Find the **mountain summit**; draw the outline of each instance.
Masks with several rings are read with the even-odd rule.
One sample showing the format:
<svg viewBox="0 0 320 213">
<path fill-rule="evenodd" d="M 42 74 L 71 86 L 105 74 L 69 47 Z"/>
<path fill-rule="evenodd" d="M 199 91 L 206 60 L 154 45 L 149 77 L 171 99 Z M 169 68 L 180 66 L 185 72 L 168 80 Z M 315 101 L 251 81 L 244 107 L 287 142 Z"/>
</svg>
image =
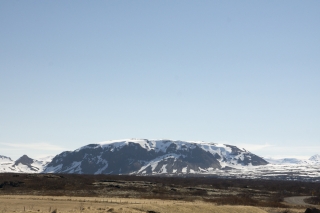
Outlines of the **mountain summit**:
<svg viewBox="0 0 320 213">
<path fill-rule="evenodd" d="M 35 161 L 26 155 L 24 155 L 21 157 L 17 160 L 16 160 L 14 165 L 16 166 L 17 165 L 21 164 L 26 165 L 30 167 L 32 167 L 31 164 Z"/>
<path fill-rule="evenodd" d="M 68 151 L 60 154 L 53 158 L 52 162 L 47 165 L 43 173 L 66 173 L 89 174 L 181 174 L 204 173 L 210 173 L 217 169 L 225 169 L 243 166 L 255 166 L 268 164 L 268 162 L 258 156 L 236 146 L 213 143 L 194 141 L 154 140 L 142 139 L 127 139 L 121 140 L 108 141 L 98 144 L 91 144 L 80 148 L 72 152 Z"/>
<path fill-rule="evenodd" d="M 316 163 L 320 163 L 320 155 L 318 154 L 314 155 L 313 156 L 309 158 L 310 159 L 308 160 Z"/>
</svg>

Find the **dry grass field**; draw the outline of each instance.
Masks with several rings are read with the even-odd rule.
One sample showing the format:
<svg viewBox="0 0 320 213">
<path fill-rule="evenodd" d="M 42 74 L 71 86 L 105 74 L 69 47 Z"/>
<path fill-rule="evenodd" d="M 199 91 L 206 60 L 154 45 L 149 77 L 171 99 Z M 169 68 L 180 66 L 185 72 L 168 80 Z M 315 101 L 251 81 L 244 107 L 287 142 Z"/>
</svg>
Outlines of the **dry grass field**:
<svg viewBox="0 0 320 213">
<path fill-rule="evenodd" d="M 242 213 L 304 213 L 305 206 L 290 205 L 283 202 L 283 197 L 309 195 L 311 191 L 319 189 L 319 183 L 296 182 L 235 179 L 219 179 L 211 177 L 164 177 L 154 176 L 150 177 L 128 176 L 90 175 L 15 174 L 0 174 L 0 212 L 47 212 L 51 213 L 58 212 L 102 212 L 143 213 L 178 213 L 183 212 Z"/>
<path fill-rule="evenodd" d="M 84 197 L 68 197 L 46 196 L 21 196 L 13 195 L 11 196 L 0 196 L 1 207 L 0 212 L 68 212 L 81 212 L 85 213 L 90 212 L 96 213 L 101 212 L 138 213 L 145 213 L 147 212 L 152 213 L 156 212 L 167 213 L 180 213 L 184 212 L 188 213 L 201 212 L 224 213 L 264 213 L 267 212 L 257 207 L 243 206 L 218 206 L 214 204 L 200 201 L 189 202 L 187 201 L 180 201 L 148 199 L 135 199 L 127 198 L 115 199 Z"/>
</svg>

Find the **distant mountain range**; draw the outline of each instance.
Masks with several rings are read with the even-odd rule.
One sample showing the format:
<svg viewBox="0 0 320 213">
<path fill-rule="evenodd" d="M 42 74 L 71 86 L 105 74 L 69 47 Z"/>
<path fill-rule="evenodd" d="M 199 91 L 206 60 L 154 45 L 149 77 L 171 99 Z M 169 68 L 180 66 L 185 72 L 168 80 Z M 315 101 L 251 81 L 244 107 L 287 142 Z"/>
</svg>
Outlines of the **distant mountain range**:
<svg viewBox="0 0 320 213">
<path fill-rule="evenodd" d="M 320 154 L 313 156 L 308 160 L 301 160 L 293 158 L 275 159 L 268 158 L 264 159 L 244 149 L 231 145 L 193 141 L 161 140 L 135 139 L 107 141 L 99 144 L 91 144 L 82 147 L 74 151 L 66 151 L 53 157 L 41 159 L 33 159 L 24 155 L 14 162 L 10 157 L 0 156 L 0 172 L 27 173 L 65 173 L 88 174 L 125 174 L 148 175 L 176 175 L 199 174 L 210 174 L 212 175 L 246 177 L 247 175 L 256 177 L 263 176 L 273 176 L 266 170 L 273 171 L 283 170 L 281 174 L 285 174 L 287 168 L 297 167 L 302 168 L 300 165 L 311 165 L 314 177 L 320 177 L 320 172 L 316 172 L 318 167 L 320 171 Z M 297 169 L 297 175 L 301 173 Z"/>
<path fill-rule="evenodd" d="M 295 158 L 285 158 L 279 159 L 267 158 L 263 158 L 267 161 L 272 164 L 276 164 L 280 165 L 287 164 L 309 164 L 311 165 L 316 164 L 320 164 L 320 155 L 317 154 L 311 157 L 307 160 L 303 160 Z"/>
<path fill-rule="evenodd" d="M 15 161 L 8 157 L 0 155 L 0 173 L 6 173 L 10 172 L 17 173 L 40 173 L 44 170 L 48 163 L 50 163 L 53 157 L 54 156 L 51 156 L 41 159 L 36 160 L 31 158 L 26 155 L 24 155 Z"/>
</svg>

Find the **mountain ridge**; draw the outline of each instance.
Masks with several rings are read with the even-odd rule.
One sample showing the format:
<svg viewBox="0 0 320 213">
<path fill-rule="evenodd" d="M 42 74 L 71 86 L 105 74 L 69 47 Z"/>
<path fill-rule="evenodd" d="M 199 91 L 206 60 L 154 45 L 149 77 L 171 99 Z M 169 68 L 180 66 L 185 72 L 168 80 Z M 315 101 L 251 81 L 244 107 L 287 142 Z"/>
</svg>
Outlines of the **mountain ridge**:
<svg viewBox="0 0 320 213">
<path fill-rule="evenodd" d="M 244 149 L 241 149 L 235 146 L 215 143 L 198 141 L 162 140 L 134 139 L 125 139 L 123 140 L 117 140 L 102 142 L 98 144 L 90 144 L 82 147 L 72 152 L 68 151 L 60 154 L 53 158 L 52 162 L 45 168 L 44 172 L 53 173 L 106 174 L 165 174 L 178 174 L 203 173 L 217 169 L 224 169 L 229 167 L 265 165 L 269 163 L 260 157 Z"/>
<path fill-rule="evenodd" d="M 315 164 L 319 164 L 320 162 L 320 156 L 319 154 L 315 154 L 308 159 L 289 158 L 263 158 L 267 161 L 272 164 L 276 164 L 280 165 L 287 164 L 311 164 L 309 165 Z"/>
<path fill-rule="evenodd" d="M 73 151 L 65 151 L 55 156 L 47 157 L 39 159 L 32 159 L 25 154 L 15 161 L 8 157 L 0 155 L 0 173 L 6 172 L 15 173 L 73 173 L 80 174 L 151 175 L 210 175 L 227 177 L 246 178 L 256 178 L 275 179 L 316 181 L 320 181 L 320 155 L 315 155 L 305 160 L 293 158 L 274 159 L 270 158 L 263 158 L 250 152 L 245 149 L 232 145 L 198 141 L 189 141 L 173 140 L 123 139 L 85 145 Z"/>
<path fill-rule="evenodd" d="M 10 172 L 15 173 L 39 173 L 43 171 L 45 166 L 50 162 L 47 161 L 51 161 L 52 158 L 48 157 L 48 159 L 43 161 L 44 160 L 41 160 L 33 159 L 26 155 L 23 155 L 15 161 L 8 157 L 1 155 L 0 156 L 0 173 Z"/>
</svg>

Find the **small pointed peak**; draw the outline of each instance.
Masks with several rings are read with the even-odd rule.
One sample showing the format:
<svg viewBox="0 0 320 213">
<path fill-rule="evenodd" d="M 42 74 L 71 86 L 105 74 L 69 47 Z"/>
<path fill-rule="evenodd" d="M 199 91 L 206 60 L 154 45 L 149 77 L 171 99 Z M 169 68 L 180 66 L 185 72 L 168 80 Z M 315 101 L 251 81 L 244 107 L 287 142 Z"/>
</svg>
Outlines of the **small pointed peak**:
<svg viewBox="0 0 320 213">
<path fill-rule="evenodd" d="M 25 165 L 29 165 L 33 163 L 34 161 L 34 160 L 26 155 L 21 156 L 18 160 L 15 161 L 15 165 L 18 165 L 20 163 Z"/>
<path fill-rule="evenodd" d="M 21 156 L 18 160 L 23 159 L 32 159 L 30 157 L 25 154 Z"/>
</svg>

